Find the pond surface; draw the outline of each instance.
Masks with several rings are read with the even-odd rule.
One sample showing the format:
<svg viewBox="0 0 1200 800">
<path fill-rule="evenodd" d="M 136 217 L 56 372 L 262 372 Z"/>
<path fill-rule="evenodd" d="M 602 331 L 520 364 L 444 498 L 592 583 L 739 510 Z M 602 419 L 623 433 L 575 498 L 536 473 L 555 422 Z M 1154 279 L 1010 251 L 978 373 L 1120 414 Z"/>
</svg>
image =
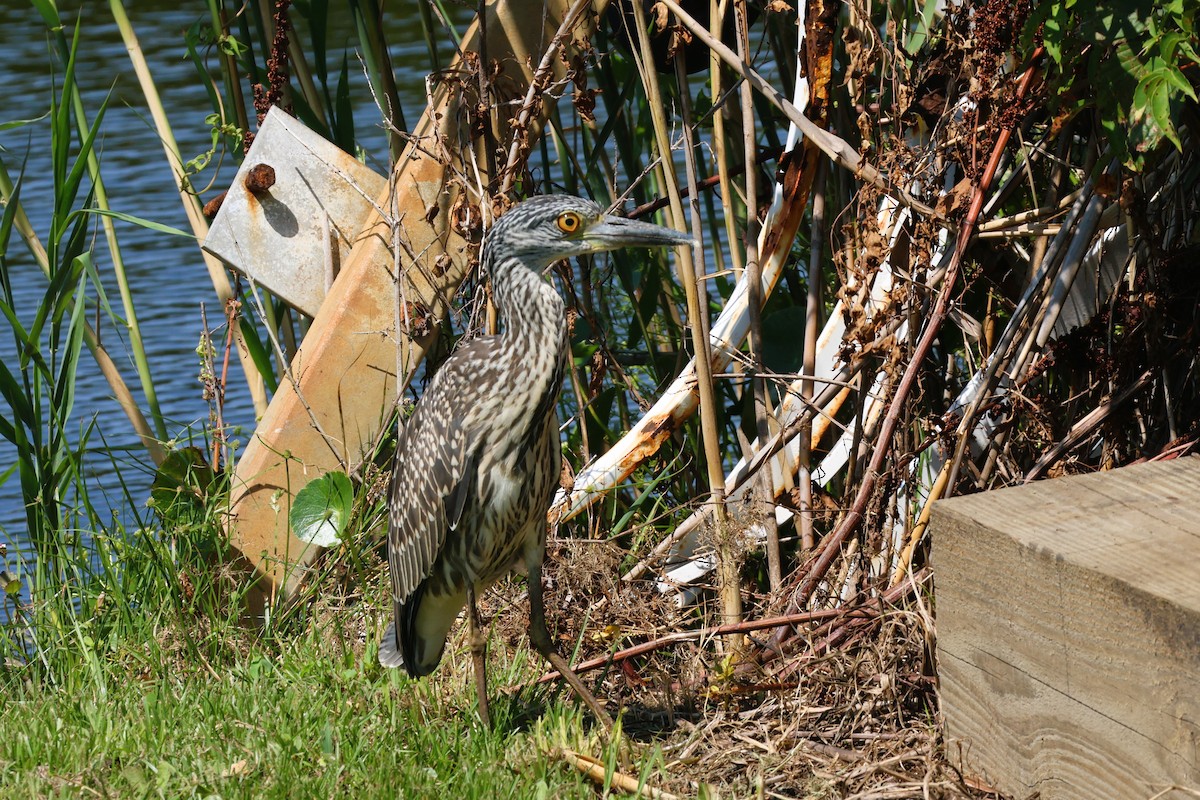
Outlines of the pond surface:
<svg viewBox="0 0 1200 800">
<path fill-rule="evenodd" d="M 205 306 L 210 327 L 218 327 L 222 313 L 196 242 L 118 222 L 118 235 L 158 397 L 172 435 L 186 439 L 189 429 L 198 433 L 210 415 L 198 377 L 200 365 L 195 351 L 203 329 L 200 306 Z M 112 96 L 97 147 L 112 209 L 185 230 L 190 229 L 125 49 L 106 2 L 62 3 L 63 19 L 83 25 L 77 71 L 90 121 L 110 89 Z M 204 87 L 187 55 L 184 32 L 198 20 L 207 20 L 207 4 L 201 0 L 177 2 L 127 0 L 126 9 L 151 68 L 185 161 L 210 147 L 210 129 L 204 120 L 211 111 Z M 96 421 L 89 443 L 95 450 L 86 459 L 95 504 L 120 516 L 128 526 L 149 513 L 144 504 L 154 470 L 86 348 L 80 361 L 74 424 L 80 429 Z M 42 19 L 25 0 L 0 0 L 0 63 L 6 86 L 0 89 L 0 123 L 43 116 L 50 106 L 52 71 L 61 72 Z M 48 123 L 44 120 L 0 133 L 0 155 L 14 178 L 24 169 L 21 198 L 40 237 L 46 236 L 52 199 Z M 402 103 L 407 119 L 414 122 L 423 108 L 428 57 L 415 9 L 396 3 L 386 25 Z M 18 475 L 0 485 L 0 542 L 8 543 L 12 563 L 15 551 L 28 553 L 27 531 Z M 14 241 L 9 250 L 14 291 L 28 320 L 46 290 L 46 278 L 23 247 Z M 377 165 L 388 163 L 385 136 L 375 122 L 381 118 L 360 75 L 353 92 L 359 140 Z M 228 378 L 225 419 L 241 428 L 235 437 L 244 442 L 255 424 L 252 404 L 235 357 Z M 136 372 L 126 340 L 107 319 L 98 325 L 103 342 L 141 401 Z M 328 44 L 331 64 L 340 64 L 342 47 L 349 48 L 352 71 L 357 40 L 349 12 L 333 22 Z M 119 297 L 101 230 L 94 251 L 113 306 L 120 313 Z M 203 177 L 215 181 L 205 200 L 229 185 L 238 166 L 227 156 L 218 169 L 209 168 Z M 0 359 L 15 367 L 17 354 L 8 326 L 0 326 Z M 15 461 L 15 450 L 0 438 L 0 475 Z M 129 489 L 132 502 L 122 493 L 116 472 Z M 0 413 L 10 416 L 12 411 L 0 400 Z"/>
</svg>

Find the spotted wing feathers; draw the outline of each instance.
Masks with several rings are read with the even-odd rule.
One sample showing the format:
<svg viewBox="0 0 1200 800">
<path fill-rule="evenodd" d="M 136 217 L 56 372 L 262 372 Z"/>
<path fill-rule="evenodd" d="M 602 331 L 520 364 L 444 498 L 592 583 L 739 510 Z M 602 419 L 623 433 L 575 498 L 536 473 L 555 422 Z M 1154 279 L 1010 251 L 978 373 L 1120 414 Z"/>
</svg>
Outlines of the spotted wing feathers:
<svg viewBox="0 0 1200 800">
<path fill-rule="evenodd" d="M 382 665 L 390 667 L 406 666 L 411 672 L 415 665 L 405 665 L 406 638 L 411 638 L 411 622 L 419 604 L 418 591 L 433 568 L 446 542 L 447 533 L 459 524 L 473 491 L 475 466 L 469 421 L 456 412 L 451 397 L 460 400 L 470 392 L 449 362 L 434 379 L 399 438 L 390 489 L 388 551 L 395 615 L 381 645 L 379 659 Z"/>
</svg>

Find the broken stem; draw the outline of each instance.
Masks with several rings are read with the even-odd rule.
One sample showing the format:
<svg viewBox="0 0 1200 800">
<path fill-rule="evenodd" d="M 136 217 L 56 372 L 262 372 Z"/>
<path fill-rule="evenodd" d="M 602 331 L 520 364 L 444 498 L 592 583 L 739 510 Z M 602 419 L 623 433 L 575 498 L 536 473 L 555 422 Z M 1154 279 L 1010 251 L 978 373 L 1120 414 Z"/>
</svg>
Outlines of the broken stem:
<svg viewBox="0 0 1200 800">
<path fill-rule="evenodd" d="M 685 291 L 693 347 L 701 421 L 701 437 L 705 458 L 708 489 L 714 517 L 722 616 L 725 623 L 736 623 L 741 617 L 740 573 L 726 517 L 724 502 L 724 482 L 709 342 L 709 332 L 701 308 L 700 285 L 694 263 L 692 247 L 678 247 L 677 264 Z M 672 221 L 677 229 L 683 224 L 685 217 L 672 159 L 668 127 L 648 36 L 645 12 L 640 3 L 633 3 L 640 48 L 638 67 L 647 94 L 664 185 L 668 191 Z"/>
</svg>

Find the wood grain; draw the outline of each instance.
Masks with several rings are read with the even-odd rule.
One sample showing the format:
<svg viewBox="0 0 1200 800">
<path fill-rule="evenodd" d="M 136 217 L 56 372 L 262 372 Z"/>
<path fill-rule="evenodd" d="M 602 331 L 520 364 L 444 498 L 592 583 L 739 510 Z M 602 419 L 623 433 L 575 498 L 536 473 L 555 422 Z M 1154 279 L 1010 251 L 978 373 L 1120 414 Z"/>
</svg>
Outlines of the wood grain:
<svg viewBox="0 0 1200 800">
<path fill-rule="evenodd" d="M 1014 798 L 1149 798 L 1173 785 L 1200 789 L 1200 457 L 1033 484 L 944 501 L 934 506 L 932 527 L 941 699 L 951 759 Z M 1180 789 L 1161 795 L 1167 798 L 1196 797 Z"/>
</svg>

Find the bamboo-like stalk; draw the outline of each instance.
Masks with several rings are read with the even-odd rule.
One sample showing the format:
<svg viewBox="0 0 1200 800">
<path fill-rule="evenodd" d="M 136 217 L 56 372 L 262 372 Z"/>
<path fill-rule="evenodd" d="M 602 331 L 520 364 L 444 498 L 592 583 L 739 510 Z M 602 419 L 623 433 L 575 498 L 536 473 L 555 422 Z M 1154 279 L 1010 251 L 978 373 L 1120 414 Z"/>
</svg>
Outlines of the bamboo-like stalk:
<svg viewBox="0 0 1200 800">
<path fill-rule="evenodd" d="M 736 216 L 733 212 L 735 207 L 731 179 L 731 170 L 728 158 L 728 148 L 724 104 L 714 109 L 712 143 L 715 159 L 715 169 L 718 177 L 721 201 L 724 212 L 723 216 L 734 274 L 740 279 L 745 265 L 742 251 L 737 246 Z M 710 92 L 714 104 L 719 103 L 722 95 L 722 63 L 718 56 L 709 50 Z M 710 0 L 710 32 L 716 38 L 721 38 L 725 16 L 728 6 L 728 0 Z"/>
<path fill-rule="evenodd" d="M 131 353 L 157 438 L 165 441 L 168 437 L 165 423 L 162 417 L 155 385 L 146 353 L 121 250 L 116 234 L 113 219 L 108 216 L 101 216 L 100 221 L 108 248 L 125 318 L 123 323 L 129 339 Z M 106 188 L 100 170 L 99 160 L 94 149 L 87 153 L 87 165 L 94 192 L 94 201 L 97 208 L 107 211 L 110 207 Z M 87 136 L 88 126 L 81 93 L 77 85 L 72 87 L 71 100 L 74 115 L 81 138 Z M 69 59 L 70 49 L 60 18 L 53 32 L 56 46 L 64 63 Z"/>
<path fill-rule="evenodd" d="M 751 382 L 756 432 L 759 441 L 765 441 L 770 435 L 766 377 L 761 376 L 763 347 L 761 310 L 763 305 L 762 288 L 762 272 L 757 243 L 759 233 L 757 171 L 754 165 L 757 149 L 757 141 L 752 89 L 746 82 L 742 82 L 739 89 L 743 143 L 743 158 L 748 167 L 744 174 L 747 229 L 746 268 L 749 292 L 749 350 L 751 362 Z M 765 529 L 769 587 L 776 592 L 782 583 L 782 567 L 777 525 L 769 476 L 765 472 L 760 479 L 760 510 L 755 514 Z M 750 63 L 747 0 L 734 0 L 735 19 L 739 57 Z"/>
<path fill-rule="evenodd" d="M 624 792 L 653 800 L 679 800 L 678 796 L 646 784 L 634 777 L 616 770 L 610 771 L 603 762 L 588 756 L 579 754 L 565 748 L 558 748 L 550 753 L 556 754 L 591 780 L 602 786 L 612 786 Z"/>
<path fill-rule="evenodd" d="M 1148 369 L 1121 391 L 1109 397 L 1099 406 L 1075 422 L 1065 436 L 1045 453 L 1023 476 L 1023 482 L 1027 483 L 1041 477 L 1047 469 L 1111 415 L 1114 410 L 1148 385 L 1155 376 L 1155 370 Z"/>
<path fill-rule="evenodd" d="M 696 172 L 694 130 L 687 76 L 681 52 L 675 58 L 676 79 L 680 96 L 685 146 L 684 153 L 693 235 L 701 244 L 698 253 L 700 283 L 697 288 L 705 294 L 700 327 L 708 342 L 707 288 L 703 277 L 706 273 Z M 713 519 L 717 526 L 718 584 L 726 624 L 736 624 L 742 617 L 742 606 L 740 590 L 740 558 L 736 534 L 730 527 L 723 504 L 717 504 L 714 499 L 714 512 Z M 762 302 L 761 297 L 753 298 L 753 291 L 749 304 L 751 315 L 751 335 L 753 339 L 755 314 Z M 752 289 L 757 288 L 761 296 L 761 275 L 751 272 L 749 276 Z M 727 640 L 734 653 L 740 652 L 739 637 L 732 636 Z M 719 486 L 723 495 L 723 471 L 718 457 L 716 467 L 720 480 Z M 750 229 L 753 242 L 757 234 L 757 224 L 751 224 Z M 774 525 L 774 516 L 770 513 L 766 524 Z M 754 169 L 747 169 L 747 176 L 754 175 Z M 709 458 L 708 468 L 713 469 L 713 462 Z M 778 556 L 778 543 L 776 538 L 776 556 Z M 774 563 L 778 568 L 778 557 Z"/>
<path fill-rule="evenodd" d="M 724 506 L 724 483 L 709 344 L 709 333 L 700 310 L 700 293 L 702 289 L 694 264 L 692 247 L 679 247 L 677 251 L 677 262 L 686 297 L 688 317 L 691 325 L 701 420 L 701 439 L 705 457 L 707 486 L 715 520 L 722 616 L 726 623 L 735 623 L 741 619 L 740 573 L 736 552 L 728 526 Z M 674 170 L 669 134 L 648 35 L 645 13 L 639 2 L 633 4 L 641 57 L 638 65 L 650 108 L 663 183 L 670 199 L 670 210 L 673 227 L 680 228 L 685 218 Z M 698 226 L 699 220 L 693 220 L 693 225 Z"/>
<path fill-rule="evenodd" d="M 147 102 L 193 233 L 202 241 L 207 234 L 208 224 L 203 215 L 200 204 L 183 171 L 180 153 L 152 76 L 124 7 L 123 0 L 110 0 L 110 8 L 132 62 L 140 87 Z M 263 414 L 268 406 L 264 382 L 255 365 L 245 344 L 243 334 L 238 330 L 235 335 L 239 357 L 257 415 Z M 233 291 L 223 265 L 215 257 L 202 252 L 203 259 L 222 307 L 233 297 Z"/>
<path fill-rule="evenodd" d="M 233 111 L 237 126 L 241 131 L 249 131 L 249 126 L 236 58 L 232 53 L 222 50 L 221 55 L 222 70 L 226 85 L 227 91 L 231 100 L 230 105 Z M 226 36 L 230 35 L 228 15 L 224 5 L 224 0 L 208 0 L 209 4 L 211 22 L 215 30 Z"/>
<path fill-rule="evenodd" d="M 805 375 L 814 375 L 816 369 L 817 343 L 821 311 L 822 260 L 825 231 L 824 221 L 825 201 L 824 177 L 827 169 L 823 161 L 814 180 L 814 187 L 805 319 L 804 347 L 802 368 Z M 806 554 L 812 551 L 815 541 L 812 500 L 812 485 L 811 460 L 812 442 L 811 423 L 804 423 L 799 434 L 799 451 L 798 488 L 800 512 L 799 525 L 802 552 Z M 801 402 L 806 405 L 811 402 L 814 386 L 812 380 L 801 381 L 800 390 Z"/>
</svg>

